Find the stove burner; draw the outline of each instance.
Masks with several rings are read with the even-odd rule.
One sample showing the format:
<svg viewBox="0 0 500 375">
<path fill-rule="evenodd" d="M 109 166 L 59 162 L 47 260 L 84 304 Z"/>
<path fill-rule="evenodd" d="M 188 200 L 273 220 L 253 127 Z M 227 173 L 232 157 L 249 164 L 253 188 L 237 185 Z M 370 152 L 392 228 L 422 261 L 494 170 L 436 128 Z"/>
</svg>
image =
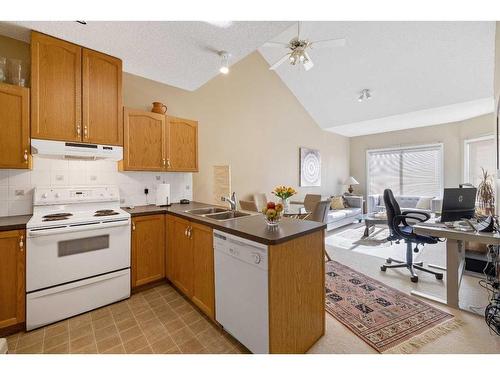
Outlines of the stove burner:
<svg viewBox="0 0 500 375">
<path fill-rule="evenodd" d="M 44 222 L 57 221 L 66 220 L 70 217 L 68 216 L 59 216 L 55 217 L 49 217 L 42 220 Z"/>
<path fill-rule="evenodd" d="M 94 216 L 97 217 L 105 216 L 118 215 L 119 213 L 111 209 L 105 209 L 103 210 L 99 210 L 95 212 Z"/>
<path fill-rule="evenodd" d="M 53 213 L 55 214 L 50 214 L 43 216 L 44 219 L 61 218 L 66 218 L 73 215 L 70 213 Z"/>
</svg>

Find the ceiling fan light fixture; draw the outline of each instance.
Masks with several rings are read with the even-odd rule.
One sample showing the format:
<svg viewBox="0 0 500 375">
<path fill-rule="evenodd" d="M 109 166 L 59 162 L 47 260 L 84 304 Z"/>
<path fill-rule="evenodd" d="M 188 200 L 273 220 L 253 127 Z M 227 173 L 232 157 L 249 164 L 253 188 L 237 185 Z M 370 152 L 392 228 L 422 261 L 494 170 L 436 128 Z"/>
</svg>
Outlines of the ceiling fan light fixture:
<svg viewBox="0 0 500 375">
<path fill-rule="evenodd" d="M 371 91 L 368 89 L 363 89 L 358 97 L 358 102 L 362 102 L 366 100 L 366 99 L 370 100 L 372 97 Z"/>
<path fill-rule="evenodd" d="M 229 59 L 230 55 L 228 52 L 224 51 L 219 51 L 218 54 L 220 56 L 221 62 L 220 60 L 220 65 L 219 72 L 223 74 L 228 74 L 229 72 Z"/>
</svg>

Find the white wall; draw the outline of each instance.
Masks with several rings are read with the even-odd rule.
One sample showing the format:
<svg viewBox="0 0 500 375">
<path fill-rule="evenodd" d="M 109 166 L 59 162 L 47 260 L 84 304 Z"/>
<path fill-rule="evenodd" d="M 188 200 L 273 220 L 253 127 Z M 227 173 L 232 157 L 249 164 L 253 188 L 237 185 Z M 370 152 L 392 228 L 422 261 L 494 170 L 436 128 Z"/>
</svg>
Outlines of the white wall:
<svg viewBox="0 0 500 375">
<path fill-rule="evenodd" d="M 154 172 L 118 172 L 117 163 L 109 161 L 84 161 L 48 159 L 33 156 L 33 170 L 0 170 L 0 216 L 7 216 L 28 214 L 32 213 L 32 206 L 33 190 L 34 186 L 63 185 L 98 185 L 115 184 L 120 187 L 121 206 L 138 205 L 154 203 L 156 185 L 163 182 L 171 184 L 172 202 L 177 202 L 183 198 L 192 199 L 192 173 Z M 149 188 L 149 193 L 147 197 L 144 193 L 144 188 Z"/>
<path fill-rule="evenodd" d="M 455 187 L 463 181 L 464 140 L 494 134 L 495 128 L 495 117 L 493 113 L 481 116 L 458 122 L 383 133 L 350 138 L 350 172 L 360 184 L 354 187 L 356 192 L 361 195 L 365 194 L 366 182 L 366 150 L 374 149 L 437 143 L 444 143 L 444 187 Z"/>
</svg>

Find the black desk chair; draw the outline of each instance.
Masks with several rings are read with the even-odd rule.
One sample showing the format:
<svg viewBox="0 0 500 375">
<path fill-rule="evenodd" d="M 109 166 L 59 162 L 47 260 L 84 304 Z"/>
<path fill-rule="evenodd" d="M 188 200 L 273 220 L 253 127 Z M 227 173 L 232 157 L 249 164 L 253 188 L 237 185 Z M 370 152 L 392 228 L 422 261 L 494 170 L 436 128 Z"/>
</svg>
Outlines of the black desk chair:
<svg viewBox="0 0 500 375">
<path fill-rule="evenodd" d="M 430 215 L 425 212 L 408 210 L 401 212 L 399 205 L 390 189 L 385 189 L 383 197 L 387 213 L 387 220 L 390 231 L 390 236 L 386 239 L 399 243 L 400 240 L 404 240 L 407 246 L 406 255 L 406 261 L 403 261 L 390 258 L 386 259 L 386 264 L 381 266 L 381 270 L 385 272 L 387 268 L 408 268 L 411 274 L 411 282 L 418 282 L 418 278 L 415 269 L 435 275 L 436 279 L 441 280 L 444 274 L 427 269 L 423 267 L 423 262 L 413 262 L 413 250 L 416 254 L 419 250 L 418 245 L 435 244 L 438 242 L 438 238 L 414 234 L 412 226 L 407 220 L 414 222 L 424 222 L 430 219 Z M 394 262 L 398 264 L 390 264 Z"/>
</svg>

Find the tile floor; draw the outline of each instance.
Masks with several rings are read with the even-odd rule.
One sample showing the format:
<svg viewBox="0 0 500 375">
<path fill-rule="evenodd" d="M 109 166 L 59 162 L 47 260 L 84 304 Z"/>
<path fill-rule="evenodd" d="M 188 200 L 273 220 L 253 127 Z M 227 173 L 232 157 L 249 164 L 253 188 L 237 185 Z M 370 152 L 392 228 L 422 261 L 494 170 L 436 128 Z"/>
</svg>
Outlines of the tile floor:
<svg viewBox="0 0 500 375">
<path fill-rule="evenodd" d="M 203 353 L 211 354 L 222 353 L 247 353 L 248 350 L 206 318 L 173 288 L 168 283 L 133 295 L 130 299 L 105 307 L 29 332 L 17 333 L 7 338 L 10 353 L 24 354 L 57 353 L 141 353 L 175 354 L 188 353 L 192 354 Z"/>
</svg>

